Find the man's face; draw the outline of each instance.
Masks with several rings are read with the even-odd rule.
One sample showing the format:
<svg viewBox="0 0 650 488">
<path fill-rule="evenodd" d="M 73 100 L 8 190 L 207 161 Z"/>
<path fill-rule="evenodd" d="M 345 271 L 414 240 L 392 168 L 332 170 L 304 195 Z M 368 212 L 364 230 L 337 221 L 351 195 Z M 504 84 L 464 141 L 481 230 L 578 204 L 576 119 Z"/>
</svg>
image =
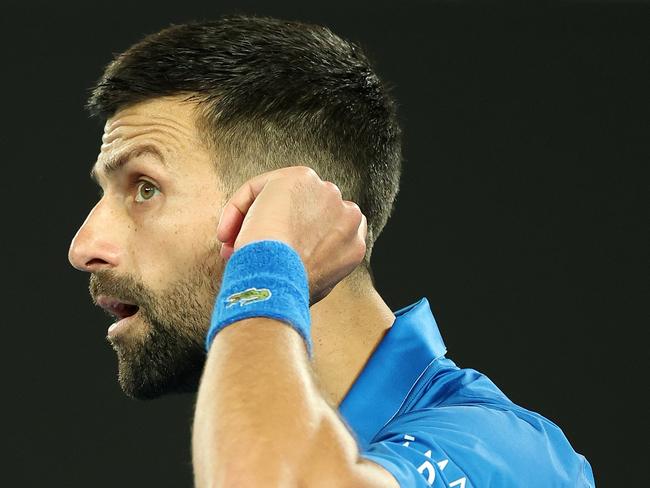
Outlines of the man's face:
<svg viewBox="0 0 650 488">
<path fill-rule="evenodd" d="M 92 172 L 104 193 L 72 240 L 69 255 L 70 264 L 81 270 L 90 272 L 90 291 L 94 302 L 116 317 L 116 323 L 109 328 L 107 339 L 117 353 L 119 365 L 119 380 L 124 393 L 135 398 L 153 398 L 170 391 L 196 391 L 205 360 L 204 338 L 208 328 L 213 304 L 219 288 L 224 264 L 219 255 L 220 244 L 216 237 L 216 229 L 223 202 L 211 155 L 199 139 L 191 104 L 181 102 L 179 98 L 158 98 L 120 110 L 106 122 L 100 153 Z"/>
</svg>

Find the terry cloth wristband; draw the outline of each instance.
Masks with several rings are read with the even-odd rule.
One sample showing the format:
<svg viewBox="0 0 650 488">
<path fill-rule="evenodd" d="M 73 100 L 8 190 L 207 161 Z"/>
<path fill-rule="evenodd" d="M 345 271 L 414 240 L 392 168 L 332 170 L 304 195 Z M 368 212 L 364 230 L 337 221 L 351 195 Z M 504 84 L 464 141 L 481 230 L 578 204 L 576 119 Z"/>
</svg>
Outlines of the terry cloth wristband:
<svg viewBox="0 0 650 488">
<path fill-rule="evenodd" d="M 299 255 L 290 245 L 278 240 L 262 240 L 247 244 L 232 254 L 225 267 L 220 291 L 214 307 L 210 327 L 206 337 L 205 347 L 207 352 L 216 334 L 225 327 L 237 321 L 253 317 L 267 317 L 283 321 L 299 332 L 305 341 L 310 359 L 312 355 L 312 345 L 310 329 L 309 290 L 307 274 L 303 263 Z"/>
</svg>

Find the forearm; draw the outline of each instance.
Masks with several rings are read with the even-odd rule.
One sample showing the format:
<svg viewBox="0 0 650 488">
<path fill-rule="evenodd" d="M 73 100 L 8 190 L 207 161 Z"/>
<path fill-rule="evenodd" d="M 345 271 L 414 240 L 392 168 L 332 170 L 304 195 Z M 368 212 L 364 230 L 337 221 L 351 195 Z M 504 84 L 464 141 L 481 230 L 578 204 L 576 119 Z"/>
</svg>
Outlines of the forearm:
<svg viewBox="0 0 650 488">
<path fill-rule="evenodd" d="M 294 486 L 308 478 L 325 480 L 316 473 L 322 469 L 328 471 L 327 477 L 342 475 L 357 461 L 358 453 L 356 442 L 319 392 L 312 377 L 303 340 L 293 329 L 276 320 L 261 317 L 243 320 L 226 328 L 216 336 L 210 349 L 198 394 L 192 437 L 193 459 L 197 488 L 224 486 L 255 486 L 259 482 L 266 486 Z"/>
</svg>

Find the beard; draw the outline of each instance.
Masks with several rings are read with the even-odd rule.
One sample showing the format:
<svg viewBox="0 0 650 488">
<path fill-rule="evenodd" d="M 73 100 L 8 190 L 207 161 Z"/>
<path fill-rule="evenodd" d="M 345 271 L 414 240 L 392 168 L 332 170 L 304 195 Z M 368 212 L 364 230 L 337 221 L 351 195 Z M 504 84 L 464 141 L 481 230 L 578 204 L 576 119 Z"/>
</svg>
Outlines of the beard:
<svg viewBox="0 0 650 488">
<path fill-rule="evenodd" d="M 99 295 L 113 296 L 135 304 L 139 307 L 137 314 L 140 321 L 144 322 L 145 333 L 135 338 L 106 338 L 118 355 L 118 381 L 124 393 L 131 398 L 143 400 L 152 399 L 171 393 L 197 392 L 207 355 L 204 342 L 210 322 L 214 302 L 220 288 L 223 265 L 219 258 L 219 249 L 215 245 L 196 266 L 187 270 L 186 274 L 169 285 L 164 291 L 156 293 L 132 275 L 119 276 L 111 270 L 104 270 L 91 274 L 89 288 L 93 300 Z"/>
</svg>

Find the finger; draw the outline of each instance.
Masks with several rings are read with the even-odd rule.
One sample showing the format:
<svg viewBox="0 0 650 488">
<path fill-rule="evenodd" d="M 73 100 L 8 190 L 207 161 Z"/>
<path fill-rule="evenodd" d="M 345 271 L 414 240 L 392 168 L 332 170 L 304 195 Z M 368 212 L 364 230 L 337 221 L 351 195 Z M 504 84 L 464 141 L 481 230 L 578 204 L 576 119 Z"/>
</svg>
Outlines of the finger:
<svg viewBox="0 0 650 488">
<path fill-rule="evenodd" d="M 361 229 L 365 216 L 362 212 L 359 205 L 352 201 L 344 200 L 342 202 L 347 209 L 349 211 L 353 214 L 358 218 L 358 223 L 357 225 L 359 229 Z"/>
<path fill-rule="evenodd" d="M 217 229 L 217 238 L 222 242 L 234 242 L 240 229 L 245 216 L 252 204 L 259 194 L 269 181 L 287 176 L 289 174 L 296 174 L 297 171 L 310 171 L 316 174 L 311 168 L 303 167 L 286 167 L 261 174 L 245 182 L 232 196 L 224 206 Z"/>
<path fill-rule="evenodd" d="M 228 261 L 234 252 L 234 248 L 232 244 L 228 243 L 224 243 L 221 248 L 220 250 L 220 254 L 223 260 L 226 262 Z"/>
<path fill-rule="evenodd" d="M 352 201 L 344 200 L 343 203 L 348 209 L 353 210 L 360 215 L 359 222 L 357 229 L 357 236 L 365 245 L 367 237 L 367 218 L 363 213 L 360 208 L 356 203 Z"/>
<path fill-rule="evenodd" d="M 342 197 L 342 194 L 340 188 L 334 183 L 330 181 L 324 181 L 323 183 L 338 193 L 339 197 Z"/>
<path fill-rule="evenodd" d="M 366 242 L 367 234 L 367 221 L 366 217 L 363 213 L 362 216 L 362 220 L 359 226 L 359 227 L 358 231 L 360 239 L 365 243 Z"/>
<path fill-rule="evenodd" d="M 351 209 L 356 209 L 360 211 L 360 207 L 355 202 L 347 200 L 343 200 L 343 204 L 347 207 Z"/>
<path fill-rule="evenodd" d="M 217 229 L 217 237 L 220 241 L 225 243 L 234 241 L 240 229 L 247 211 L 249 209 L 257 195 L 254 191 L 255 190 L 251 185 L 253 180 L 249 180 L 236 191 L 228 202 L 223 207 Z"/>
</svg>

